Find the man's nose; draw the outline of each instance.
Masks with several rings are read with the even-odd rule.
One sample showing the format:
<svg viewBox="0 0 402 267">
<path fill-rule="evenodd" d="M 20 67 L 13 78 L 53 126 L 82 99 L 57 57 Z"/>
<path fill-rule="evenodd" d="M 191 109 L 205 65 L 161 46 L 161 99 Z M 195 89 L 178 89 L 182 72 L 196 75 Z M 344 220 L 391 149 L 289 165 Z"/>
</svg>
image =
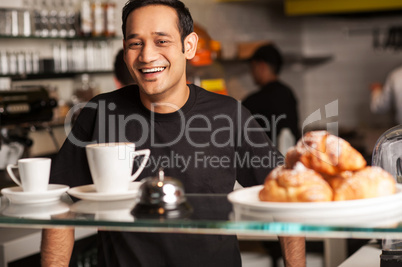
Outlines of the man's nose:
<svg viewBox="0 0 402 267">
<path fill-rule="evenodd" d="M 144 45 L 141 51 L 139 59 L 141 61 L 146 63 L 151 62 L 157 59 L 158 55 L 156 47 L 150 44 L 145 44 L 147 45 Z"/>
</svg>

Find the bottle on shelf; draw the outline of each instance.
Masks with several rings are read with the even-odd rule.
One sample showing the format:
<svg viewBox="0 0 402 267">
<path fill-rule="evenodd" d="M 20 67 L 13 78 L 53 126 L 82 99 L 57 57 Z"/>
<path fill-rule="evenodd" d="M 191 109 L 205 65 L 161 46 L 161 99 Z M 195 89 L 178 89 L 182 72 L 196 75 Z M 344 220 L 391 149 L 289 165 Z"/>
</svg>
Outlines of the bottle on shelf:
<svg viewBox="0 0 402 267">
<path fill-rule="evenodd" d="M 115 19 L 116 17 L 116 4 L 114 1 L 108 0 L 107 0 L 105 4 L 104 5 L 105 27 L 104 36 L 111 37 L 116 35 Z"/>
<path fill-rule="evenodd" d="M 0 73 L 3 75 L 5 75 L 9 74 L 9 67 L 8 60 L 8 56 L 6 51 L 2 50 L 0 53 Z"/>
<path fill-rule="evenodd" d="M 16 54 L 17 60 L 17 73 L 21 75 L 26 73 L 25 66 L 25 57 L 24 52 L 19 52 Z"/>
<path fill-rule="evenodd" d="M 27 74 L 31 74 L 33 72 L 32 67 L 32 53 L 28 51 L 27 50 L 24 54 L 25 60 L 25 71 Z"/>
<path fill-rule="evenodd" d="M 34 0 L 33 3 L 34 8 L 33 9 L 33 15 L 34 31 L 34 35 L 37 36 L 41 36 L 42 29 L 41 14 L 40 10 L 41 10 L 38 3 L 38 0 Z"/>
<path fill-rule="evenodd" d="M 32 73 L 39 73 L 40 69 L 40 57 L 39 52 L 35 51 L 36 52 L 32 52 L 31 56 L 32 60 Z"/>
<path fill-rule="evenodd" d="M 23 3 L 23 4 L 26 9 L 21 10 L 22 22 L 21 29 L 22 27 L 21 35 L 25 36 L 27 37 L 32 35 L 32 25 L 33 27 L 32 20 L 32 8 L 29 3 L 28 0 L 24 0 Z"/>
<path fill-rule="evenodd" d="M 58 35 L 61 37 L 66 37 L 68 33 L 67 16 L 67 11 L 66 6 L 64 0 L 61 0 L 59 5 L 58 8 L 57 16 L 58 20 L 58 27 L 59 27 L 58 31 Z"/>
<path fill-rule="evenodd" d="M 91 4 L 92 18 L 93 27 L 92 28 L 92 36 L 96 37 L 98 36 L 102 36 L 105 30 L 105 19 L 103 6 L 101 1 L 99 0 L 94 0 Z"/>
<path fill-rule="evenodd" d="M 40 28 L 41 29 L 40 34 L 41 37 L 47 37 L 50 35 L 49 26 L 49 13 L 48 6 L 46 0 L 43 0 L 42 3 L 40 11 L 40 19 L 41 23 Z"/>
<path fill-rule="evenodd" d="M 59 44 L 53 44 L 52 47 L 53 53 L 52 57 L 54 62 L 54 70 L 56 73 L 61 72 L 61 63 L 60 48 Z"/>
<path fill-rule="evenodd" d="M 68 37 L 73 37 L 77 35 L 76 14 L 73 4 L 72 0 L 68 0 L 67 7 L 66 17 L 66 21 L 67 33 Z"/>
<path fill-rule="evenodd" d="M 13 51 L 8 53 L 8 66 L 9 74 L 13 75 L 17 74 L 18 69 L 17 68 L 17 56 L 15 52 Z"/>
<path fill-rule="evenodd" d="M 49 25 L 48 24 L 49 30 L 49 35 L 52 37 L 58 37 L 59 35 L 58 15 L 56 0 L 52 0 L 50 4 L 49 5 L 48 21 Z"/>
<path fill-rule="evenodd" d="M 19 35 L 19 31 L 18 10 L 11 10 L 11 35 L 13 36 L 17 36 Z"/>
<path fill-rule="evenodd" d="M 91 36 L 93 28 L 92 29 L 93 26 L 91 10 L 91 4 L 89 0 L 83 0 L 82 2 L 81 0 L 80 17 L 80 32 L 81 36 L 87 37 Z"/>
</svg>

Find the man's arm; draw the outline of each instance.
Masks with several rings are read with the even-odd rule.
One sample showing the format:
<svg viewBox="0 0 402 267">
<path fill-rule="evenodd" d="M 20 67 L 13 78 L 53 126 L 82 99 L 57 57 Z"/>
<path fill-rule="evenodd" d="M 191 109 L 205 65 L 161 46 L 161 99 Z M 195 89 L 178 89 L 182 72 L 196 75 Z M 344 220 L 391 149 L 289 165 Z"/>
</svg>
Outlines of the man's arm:
<svg viewBox="0 0 402 267">
<path fill-rule="evenodd" d="M 41 267 L 68 267 L 70 260 L 74 244 L 74 229 L 42 229 L 41 255 Z"/>
<path fill-rule="evenodd" d="M 304 237 L 300 237 L 281 236 L 279 239 L 282 251 L 282 253 L 284 261 L 286 267 L 305 267 L 306 265 L 305 239 Z"/>
</svg>

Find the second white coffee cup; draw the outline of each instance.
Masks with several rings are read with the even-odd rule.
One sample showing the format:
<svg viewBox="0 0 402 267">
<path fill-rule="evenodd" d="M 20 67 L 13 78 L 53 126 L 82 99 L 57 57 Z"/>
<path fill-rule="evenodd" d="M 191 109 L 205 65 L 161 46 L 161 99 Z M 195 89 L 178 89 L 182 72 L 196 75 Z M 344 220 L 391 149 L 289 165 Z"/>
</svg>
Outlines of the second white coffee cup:
<svg viewBox="0 0 402 267">
<path fill-rule="evenodd" d="M 51 165 L 51 158 L 25 158 L 17 160 L 17 165 L 11 164 L 7 164 L 7 171 L 11 178 L 17 185 L 21 186 L 24 192 L 43 192 L 47 191 L 49 182 L 50 171 Z M 18 168 L 19 172 L 20 180 L 15 176 L 13 172 L 12 168 Z"/>
<path fill-rule="evenodd" d="M 86 146 L 86 153 L 91 174 L 97 192 L 104 193 L 119 193 L 128 191 L 130 182 L 134 181 L 140 174 L 143 170 L 150 156 L 150 149 L 145 149 L 137 151 L 136 152 L 134 143 L 102 143 L 98 144 L 91 144 Z M 141 155 L 144 156 L 136 172 L 132 174 L 134 158 Z"/>
</svg>

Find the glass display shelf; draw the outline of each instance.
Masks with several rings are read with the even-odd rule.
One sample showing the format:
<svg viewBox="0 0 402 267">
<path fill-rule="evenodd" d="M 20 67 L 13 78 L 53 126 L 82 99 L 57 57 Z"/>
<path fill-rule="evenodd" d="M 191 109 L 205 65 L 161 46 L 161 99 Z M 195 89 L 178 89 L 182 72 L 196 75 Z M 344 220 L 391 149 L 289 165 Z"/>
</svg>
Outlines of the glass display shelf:
<svg viewBox="0 0 402 267">
<path fill-rule="evenodd" d="M 243 235 L 254 236 L 260 238 L 281 235 L 289 235 L 311 237 L 340 238 L 361 238 L 366 239 L 379 238 L 387 238 L 402 239 L 402 220 L 398 215 L 396 220 L 390 221 L 388 217 L 381 214 L 376 214 L 378 218 L 384 217 L 384 226 L 368 226 L 364 223 L 360 225 L 331 225 L 331 223 L 322 223 L 320 219 L 315 223 L 268 221 L 244 220 L 237 220 L 232 205 L 225 194 L 187 194 L 187 201 L 194 208 L 190 216 L 179 218 L 137 218 L 130 214 L 137 201 L 133 198 L 125 200 L 111 201 L 94 201 L 86 200 L 72 201 L 68 195 L 64 194 L 60 200 L 47 203 L 29 204 L 12 204 L 5 196 L 1 196 L 0 217 L 0 227 L 37 228 L 75 227 L 86 227 L 97 228 L 101 230 L 123 231 L 204 234 Z M 401 213 L 401 209 L 394 212 Z M 346 222 L 350 219 L 345 217 Z"/>
</svg>

